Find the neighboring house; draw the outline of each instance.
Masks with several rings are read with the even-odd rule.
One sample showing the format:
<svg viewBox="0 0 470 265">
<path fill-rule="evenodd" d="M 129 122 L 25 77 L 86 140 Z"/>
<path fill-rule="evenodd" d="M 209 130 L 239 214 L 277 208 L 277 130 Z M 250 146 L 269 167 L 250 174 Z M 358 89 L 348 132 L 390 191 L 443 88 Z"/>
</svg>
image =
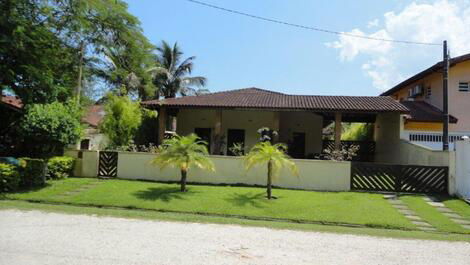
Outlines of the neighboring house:
<svg viewBox="0 0 470 265">
<path fill-rule="evenodd" d="M 0 108 L 0 120 L 2 121 L 0 125 L 0 131 L 6 130 L 7 129 L 15 122 L 20 118 L 23 111 L 23 104 L 21 100 L 16 96 L 5 95 L 1 95 Z"/>
<path fill-rule="evenodd" d="M 18 142 L 16 138 L 17 134 L 16 130 L 14 125 L 19 121 L 23 114 L 23 103 L 19 98 L 15 96 L 5 95 L 1 95 L 0 108 L 0 156 L 6 155 L 10 155 L 11 150 L 15 149 L 14 146 L 17 146 Z"/>
<path fill-rule="evenodd" d="M 86 115 L 82 118 L 82 122 L 87 126 L 84 131 L 84 135 L 81 140 L 77 145 L 76 148 L 82 150 L 99 150 L 104 148 L 107 142 L 106 136 L 99 131 L 99 125 L 103 118 L 105 114 L 104 107 L 103 105 L 93 105 L 88 107 L 85 114 Z"/>
<path fill-rule="evenodd" d="M 291 95 L 255 88 L 243 89 L 193 96 L 148 101 L 141 103 L 148 108 L 159 110 L 159 142 L 160 144 L 167 130 L 175 131 L 182 136 L 193 132 L 209 143 L 209 149 L 212 154 L 230 154 L 230 148 L 236 143 L 242 143 L 248 151 L 259 139 L 258 128 L 268 127 L 279 132 L 276 141 L 287 143 L 289 147 L 289 154 L 295 158 L 313 157 L 323 152 L 323 145 L 322 132 L 324 127 L 334 121 L 340 126 L 335 126 L 335 148 L 340 146 L 341 122 L 363 122 L 376 124 L 375 133 L 378 153 L 386 153 L 385 148 L 392 147 L 392 138 L 399 140 L 400 129 L 399 124 L 401 114 L 408 113 L 408 109 L 403 105 L 390 97 L 328 96 Z"/>
<path fill-rule="evenodd" d="M 443 77 L 442 75 L 443 63 L 442 61 L 411 77 L 385 92 L 380 95 L 385 96 L 391 96 L 410 109 L 410 114 L 406 116 L 403 122 L 402 138 L 437 150 L 442 149 L 442 144 L 443 114 L 442 110 L 443 102 Z M 470 54 L 461 56 L 450 59 L 448 90 L 449 100 L 449 111 L 450 117 L 449 134 L 450 148 L 453 149 L 453 142 L 465 135 L 470 135 Z"/>
</svg>

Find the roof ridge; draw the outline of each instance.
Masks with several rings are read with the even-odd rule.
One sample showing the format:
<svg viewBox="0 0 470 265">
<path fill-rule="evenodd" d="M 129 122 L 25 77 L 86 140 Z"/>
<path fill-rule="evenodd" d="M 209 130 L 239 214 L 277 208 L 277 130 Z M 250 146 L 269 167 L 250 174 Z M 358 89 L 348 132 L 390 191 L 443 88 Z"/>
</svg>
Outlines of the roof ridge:
<svg viewBox="0 0 470 265">
<path fill-rule="evenodd" d="M 288 95 L 280 92 L 269 90 L 256 87 L 246 87 L 248 88 L 232 89 L 233 90 L 218 91 L 210 93 L 204 94 L 201 96 L 208 95 L 218 94 L 225 93 L 230 93 L 235 92 L 237 93 L 250 90 L 255 90 L 261 92 L 276 94 L 283 95 Z"/>
<path fill-rule="evenodd" d="M 438 62 L 427 68 L 409 77 L 408 78 L 389 89 L 380 94 L 381 95 L 389 95 L 407 85 L 425 77 L 434 72 L 437 68 L 442 67 L 443 63 L 443 60 L 439 60 Z M 465 61 L 470 60 L 470 53 L 468 53 L 452 58 L 450 58 L 449 61 L 450 67 L 454 66 L 454 65 Z"/>
</svg>

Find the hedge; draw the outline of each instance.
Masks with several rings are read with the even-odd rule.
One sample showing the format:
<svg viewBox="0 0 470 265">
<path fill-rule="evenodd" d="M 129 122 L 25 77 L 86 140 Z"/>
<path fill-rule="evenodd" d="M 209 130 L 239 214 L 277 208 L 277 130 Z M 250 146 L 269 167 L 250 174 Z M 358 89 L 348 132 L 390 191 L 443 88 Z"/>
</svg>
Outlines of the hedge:
<svg viewBox="0 0 470 265">
<path fill-rule="evenodd" d="M 73 174 L 74 158 L 65 156 L 57 156 L 49 159 L 47 163 L 47 179 L 61 179 L 66 178 L 72 175 Z"/>
<path fill-rule="evenodd" d="M 24 188 L 30 188 L 45 185 L 46 165 L 45 161 L 41 159 L 25 158 L 20 158 L 20 165 L 19 170 L 21 177 L 20 186 Z"/>
<path fill-rule="evenodd" d="M 6 164 L 4 163 L 0 163 L 0 192 L 10 192 L 15 191 L 19 188 L 20 182 L 20 175 L 15 165 Z"/>
</svg>

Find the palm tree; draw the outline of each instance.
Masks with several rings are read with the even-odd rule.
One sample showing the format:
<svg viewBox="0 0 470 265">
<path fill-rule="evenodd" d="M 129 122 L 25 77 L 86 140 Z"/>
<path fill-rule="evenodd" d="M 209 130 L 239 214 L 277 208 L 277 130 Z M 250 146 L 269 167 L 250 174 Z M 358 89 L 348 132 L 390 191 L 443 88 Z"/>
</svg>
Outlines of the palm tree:
<svg viewBox="0 0 470 265">
<path fill-rule="evenodd" d="M 198 136 L 194 134 L 186 136 L 175 135 L 173 138 L 164 140 L 157 153 L 157 157 L 152 162 L 157 165 L 162 169 L 168 166 L 171 166 L 179 168 L 181 173 L 181 178 L 180 183 L 182 192 L 186 192 L 186 186 L 187 174 L 190 168 L 194 166 L 203 169 L 211 171 L 215 171 L 214 165 L 208 156 L 207 143 L 200 140 Z"/>
<path fill-rule="evenodd" d="M 188 95 L 195 95 L 207 93 L 208 89 L 203 89 L 207 81 L 205 77 L 199 76 L 189 77 L 192 71 L 194 66 L 193 62 L 196 56 L 192 56 L 182 60 L 183 53 L 177 43 L 175 43 L 172 48 L 167 42 L 162 41 L 161 45 L 157 47 L 158 54 L 156 60 L 157 66 L 153 67 L 148 70 L 153 74 L 153 81 L 158 90 L 156 97 L 173 98 L 179 95 L 185 96 Z"/>
<path fill-rule="evenodd" d="M 284 144 L 272 144 L 268 141 L 258 143 L 252 148 L 245 158 L 246 169 L 249 170 L 254 166 L 258 164 L 262 164 L 267 163 L 267 198 L 270 199 L 272 198 L 272 179 L 279 171 L 282 167 L 287 166 L 292 171 L 294 175 L 298 175 L 298 170 L 296 164 L 292 161 L 289 158 L 285 153 L 286 147 Z"/>
</svg>

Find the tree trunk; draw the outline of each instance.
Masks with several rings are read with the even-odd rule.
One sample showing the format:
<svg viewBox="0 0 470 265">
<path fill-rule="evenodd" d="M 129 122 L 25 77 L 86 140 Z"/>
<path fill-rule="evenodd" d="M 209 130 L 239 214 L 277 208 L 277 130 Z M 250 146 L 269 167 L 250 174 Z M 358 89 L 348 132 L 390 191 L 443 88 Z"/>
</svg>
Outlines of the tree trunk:
<svg viewBox="0 0 470 265">
<path fill-rule="evenodd" d="M 186 185 L 187 175 L 187 171 L 185 169 L 181 169 L 181 184 L 180 182 L 181 188 L 181 192 L 185 192 L 186 190 Z"/>
<path fill-rule="evenodd" d="M 268 165 L 268 170 L 267 187 L 267 195 L 268 199 L 271 199 L 272 197 L 272 162 L 273 161 L 269 160 Z"/>
<path fill-rule="evenodd" d="M 80 46 L 80 54 L 79 65 L 79 69 L 77 85 L 76 95 L 78 103 L 80 102 L 80 98 L 82 87 L 82 81 L 83 63 L 85 44 L 84 46 L 84 41 L 81 41 Z"/>
</svg>

